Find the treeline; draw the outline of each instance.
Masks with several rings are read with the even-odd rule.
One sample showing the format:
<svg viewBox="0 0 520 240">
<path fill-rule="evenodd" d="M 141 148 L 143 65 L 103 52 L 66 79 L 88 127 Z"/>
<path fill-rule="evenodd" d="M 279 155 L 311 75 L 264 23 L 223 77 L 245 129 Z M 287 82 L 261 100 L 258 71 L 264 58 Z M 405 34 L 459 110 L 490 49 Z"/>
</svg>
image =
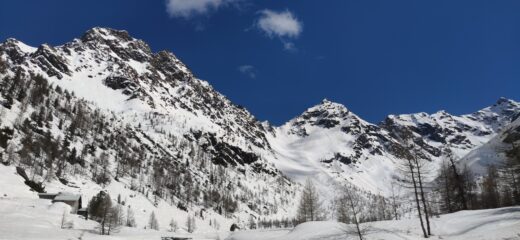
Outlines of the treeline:
<svg viewBox="0 0 520 240">
<path fill-rule="evenodd" d="M 209 141 L 192 136 L 179 137 L 165 132 L 158 133 L 153 137 L 139 125 L 133 126 L 126 123 L 114 113 L 94 107 L 92 103 L 77 97 L 73 93 L 51 84 L 41 75 L 28 74 L 19 68 L 13 76 L 6 75 L 0 81 L 0 161 L 6 165 L 14 165 L 24 168 L 31 179 L 43 183 L 56 179 L 65 184 L 70 176 L 82 176 L 104 186 L 123 177 L 131 180 L 130 188 L 144 195 L 157 205 L 161 199 L 188 212 L 195 206 L 213 210 L 227 217 L 232 217 L 242 204 L 260 215 L 271 215 L 278 211 L 279 206 L 287 206 L 294 191 L 287 191 L 290 187 L 283 176 L 268 178 L 259 174 L 254 176 L 248 173 L 250 180 L 254 179 L 263 184 L 249 185 L 244 183 L 246 173 L 223 165 L 215 164 L 214 157 L 203 148 L 202 144 Z M 155 119 L 162 116 L 154 114 L 144 114 L 144 122 L 157 122 Z"/>
</svg>

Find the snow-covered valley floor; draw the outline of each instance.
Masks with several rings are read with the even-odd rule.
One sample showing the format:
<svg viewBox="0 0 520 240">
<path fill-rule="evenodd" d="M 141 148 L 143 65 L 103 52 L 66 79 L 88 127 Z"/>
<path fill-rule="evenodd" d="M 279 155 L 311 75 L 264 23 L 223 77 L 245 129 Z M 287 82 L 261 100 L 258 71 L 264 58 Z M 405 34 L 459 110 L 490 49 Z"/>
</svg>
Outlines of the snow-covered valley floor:
<svg viewBox="0 0 520 240">
<path fill-rule="evenodd" d="M 515 240 L 520 239 L 520 207 L 510 207 L 497 209 L 485 210 L 463 211 L 451 214 L 443 215 L 438 218 L 434 218 L 432 224 L 432 231 L 433 235 L 430 239 L 476 240 Z M 354 232 L 353 226 L 334 222 L 327 222 L 310 222 L 302 224 L 293 229 L 273 230 L 265 230 L 245 231 L 233 233 L 227 238 L 230 240 L 304 240 L 325 239 L 329 240 L 344 239 L 358 239 Z M 385 221 L 361 224 L 365 233 L 364 239 L 369 240 L 408 240 L 423 239 L 418 220 L 414 219 L 407 219 L 396 221 Z"/>
<path fill-rule="evenodd" d="M 96 223 L 92 221 L 86 221 L 75 215 L 69 215 L 69 219 L 74 220 L 74 229 L 60 229 L 62 212 L 67 208 L 63 203 L 51 204 L 46 200 L 21 198 L 8 198 L 2 197 L 0 201 L 0 239 L 4 240 L 31 239 L 80 239 L 84 240 L 93 239 L 143 239 L 160 239 L 165 236 L 190 237 L 197 239 L 261 240 L 282 240 L 339 239 L 356 239 L 355 235 L 347 232 L 352 230 L 353 226 L 332 222 L 310 222 L 302 224 L 293 229 L 269 230 L 249 230 L 232 233 L 221 232 L 217 233 L 175 234 L 164 231 L 158 231 L 130 228 L 124 228 L 118 233 L 108 236 L 100 236 L 96 229 Z M 520 207 L 512 207 L 499 209 L 472 211 L 465 211 L 441 216 L 433 219 L 432 230 L 434 234 L 431 239 L 491 240 L 496 239 L 520 239 Z M 398 221 L 386 221 L 362 224 L 366 231 L 365 239 L 405 240 L 422 239 L 417 220 L 407 219 Z"/>
<path fill-rule="evenodd" d="M 84 240 L 97 239 L 116 240 L 151 240 L 171 236 L 198 239 L 258 240 L 290 240 L 333 239 L 358 239 L 352 232 L 353 226 L 330 221 L 304 223 L 293 229 L 261 230 L 248 230 L 230 233 L 224 229 L 217 231 L 202 227 L 193 234 L 189 234 L 181 229 L 178 233 L 167 232 L 164 226 L 161 231 L 147 230 L 142 227 L 134 228 L 123 227 L 120 232 L 107 236 L 98 235 L 97 222 L 88 221 L 77 215 L 67 214 L 67 221 L 73 221 L 73 229 L 62 229 L 61 224 L 64 211 L 68 212 L 70 207 L 63 203 L 51 203 L 50 200 L 40 199 L 24 185 L 21 177 L 16 175 L 12 167 L 0 166 L 0 240 L 34 240 L 38 239 L 61 240 L 79 239 Z M 434 235 L 429 239 L 492 240 L 506 240 L 520 239 L 520 207 L 503 208 L 487 210 L 465 211 L 440 216 L 432 219 L 432 231 Z M 364 239 L 405 240 L 423 239 L 417 219 L 405 219 L 397 221 L 385 221 L 362 224 L 367 233 Z M 180 214 L 176 211 L 171 211 L 170 218 Z M 146 219 L 135 219 L 139 222 L 146 222 Z"/>
</svg>

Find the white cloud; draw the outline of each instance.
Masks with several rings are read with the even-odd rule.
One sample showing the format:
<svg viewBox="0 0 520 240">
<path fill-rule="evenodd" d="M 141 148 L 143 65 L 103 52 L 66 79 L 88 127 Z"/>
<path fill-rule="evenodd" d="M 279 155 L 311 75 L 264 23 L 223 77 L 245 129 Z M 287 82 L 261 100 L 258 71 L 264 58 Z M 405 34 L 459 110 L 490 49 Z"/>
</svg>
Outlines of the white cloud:
<svg viewBox="0 0 520 240">
<path fill-rule="evenodd" d="M 167 0 L 166 5 L 167 10 L 168 14 L 172 17 L 177 17 L 190 18 L 197 15 L 202 15 L 206 14 L 211 10 L 215 10 L 223 6 L 231 4 L 241 0 Z"/>
<path fill-rule="evenodd" d="M 242 73 L 253 79 L 256 78 L 256 70 L 254 66 L 250 65 L 243 65 L 238 67 L 238 70 Z"/>
<path fill-rule="evenodd" d="M 294 43 L 290 42 L 283 42 L 284 48 L 285 50 L 290 51 L 297 51 L 296 47 L 295 47 Z"/>
<path fill-rule="evenodd" d="M 291 12 L 287 10 L 279 12 L 274 11 L 266 9 L 260 12 L 260 16 L 256 22 L 256 26 L 261 30 L 265 32 L 268 36 L 273 37 L 273 36 L 289 38 L 297 38 L 301 33 L 303 29 L 303 25 Z"/>
</svg>

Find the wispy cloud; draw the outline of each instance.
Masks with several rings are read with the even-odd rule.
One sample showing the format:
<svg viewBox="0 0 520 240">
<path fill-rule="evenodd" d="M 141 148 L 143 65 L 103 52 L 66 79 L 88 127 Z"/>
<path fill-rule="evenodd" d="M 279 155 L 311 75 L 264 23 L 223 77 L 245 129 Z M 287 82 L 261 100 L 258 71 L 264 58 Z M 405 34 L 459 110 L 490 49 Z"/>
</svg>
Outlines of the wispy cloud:
<svg viewBox="0 0 520 240">
<path fill-rule="evenodd" d="M 297 50 L 294 44 L 295 43 L 289 42 L 283 42 L 284 48 L 285 50 L 290 51 L 295 51 Z"/>
<path fill-rule="evenodd" d="M 207 14 L 211 11 L 213 11 L 225 6 L 237 3 L 242 0 L 166 0 L 166 9 L 168 13 L 171 17 L 179 17 L 188 19 L 198 15 L 203 15 Z"/>
<path fill-rule="evenodd" d="M 295 39 L 299 37 L 303 30 L 303 23 L 295 17 L 293 13 L 288 10 L 278 12 L 272 10 L 267 9 L 260 11 L 260 15 L 256 22 L 255 21 L 255 26 L 262 31 L 271 38 L 278 37 L 282 41 L 285 50 L 293 51 L 297 50 L 293 42 L 289 41 L 289 39 Z"/>
<path fill-rule="evenodd" d="M 252 79 L 256 78 L 256 70 L 254 66 L 250 65 L 242 65 L 238 67 L 238 71 L 244 74 L 250 78 Z"/>
<path fill-rule="evenodd" d="M 302 23 L 288 10 L 278 12 L 266 9 L 267 10 L 262 10 L 256 24 L 258 28 L 265 32 L 270 37 L 276 36 L 281 37 L 296 38 L 300 35 L 303 29 Z"/>
</svg>

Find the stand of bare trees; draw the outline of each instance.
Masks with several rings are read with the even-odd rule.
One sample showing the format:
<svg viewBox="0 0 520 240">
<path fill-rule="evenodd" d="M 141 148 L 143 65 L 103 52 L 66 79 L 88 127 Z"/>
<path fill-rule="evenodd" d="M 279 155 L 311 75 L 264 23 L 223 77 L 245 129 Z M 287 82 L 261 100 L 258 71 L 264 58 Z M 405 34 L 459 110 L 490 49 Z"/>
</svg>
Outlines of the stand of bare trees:
<svg viewBox="0 0 520 240">
<path fill-rule="evenodd" d="M 441 212 L 446 213 L 469 209 L 485 209 L 511 206 L 520 204 L 520 184 L 518 180 L 520 177 L 520 154 L 520 150 L 513 145 L 507 153 L 507 159 L 498 165 L 491 165 L 487 167 L 487 172 L 480 180 L 475 178 L 467 166 L 461 167 L 457 164 L 449 150 L 444 154 L 448 157 L 442 163 L 436 182 L 436 192 L 440 200 L 438 204 Z"/>
<path fill-rule="evenodd" d="M 427 164 L 426 160 L 421 158 L 418 153 L 414 144 L 411 144 L 407 152 L 405 160 L 401 164 L 400 168 L 403 174 L 404 178 L 399 180 L 405 185 L 405 187 L 413 189 L 415 205 L 418 215 L 420 221 L 421 229 L 425 238 L 428 238 L 431 234 L 430 220 L 431 214 L 429 205 L 427 202 L 427 191 L 425 188 L 425 177 L 428 173 Z"/>
<path fill-rule="evenodd" d="M 456 163 L 456 160 L 450 148 L 446 148 L 443 152 L 445 156 L 441 164 L 437 181 L 437 188 L 440 193 L 442 201 L 441 200 L 440 208 L 443 212 L 447 212 L 449 213 L 461 210 L 465 210 L 469 209 L 470 202 L 467 200 L 471 198 L 471 192 L 473 181 L 472 175 L 467 167 L 460 168 Z"/>
</svg>

